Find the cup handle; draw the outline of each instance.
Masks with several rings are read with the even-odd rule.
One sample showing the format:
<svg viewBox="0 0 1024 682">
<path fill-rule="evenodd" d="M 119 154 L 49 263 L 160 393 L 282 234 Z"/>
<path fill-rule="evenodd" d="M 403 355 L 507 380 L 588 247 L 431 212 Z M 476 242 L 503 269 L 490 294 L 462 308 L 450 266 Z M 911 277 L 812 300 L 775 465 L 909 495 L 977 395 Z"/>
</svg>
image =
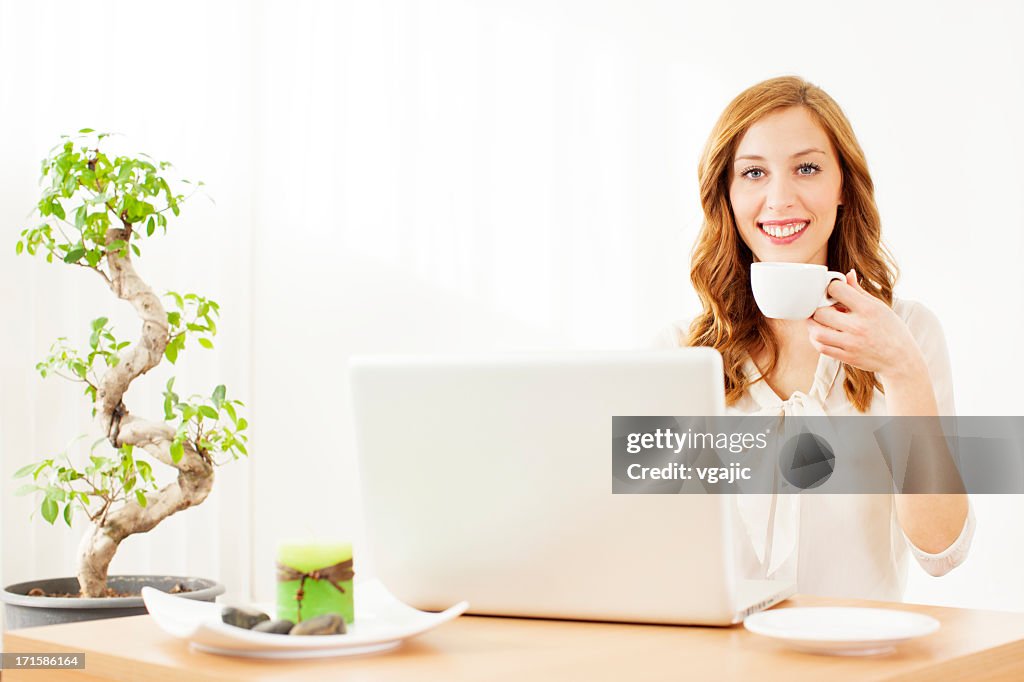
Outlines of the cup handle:
<svg viewBox="0 0 1024 682">
<path fill-rule="evenodd" d="M 827 274 L 828 278 L 826 282 L 826 289 L 823 298 L 818 307 L 825 307 L 834 305 L 839 302 L 827 295 L 828 287 L 832 281 L 840 280 L 842 281 L 846 281 L 846 276 L 845 274 L 833 271 L 829 271 Z"/>
</svg>

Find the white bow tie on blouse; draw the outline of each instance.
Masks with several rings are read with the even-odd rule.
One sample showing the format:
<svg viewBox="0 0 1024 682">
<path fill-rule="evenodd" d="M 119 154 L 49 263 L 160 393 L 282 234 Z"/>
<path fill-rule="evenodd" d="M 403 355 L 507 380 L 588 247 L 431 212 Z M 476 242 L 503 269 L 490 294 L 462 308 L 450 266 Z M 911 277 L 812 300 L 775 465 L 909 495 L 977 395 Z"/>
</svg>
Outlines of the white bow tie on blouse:
<svg viewBox="0 0 1024 682">
<path fill-rule="evenodd" d="M 799 533 L 800 494 L 737 494 L 736 499 L 739 514 L 758 560 L 762 567 L 764 578 L 771 578 L 796 552 Z M 765 381 L 756 381 L 762 374 L 749 356 L 743 366 L 751 383 L 748 388 L 751 397 L 760 408 L 750 416 L 778 415 L 783 420 L 788 417 L 826 416 L 824 404 L 840 369 L 840 362 L 821 354 L 809 394 L 796 390 L 788 400 L 783 401 Z"/>
</svg>

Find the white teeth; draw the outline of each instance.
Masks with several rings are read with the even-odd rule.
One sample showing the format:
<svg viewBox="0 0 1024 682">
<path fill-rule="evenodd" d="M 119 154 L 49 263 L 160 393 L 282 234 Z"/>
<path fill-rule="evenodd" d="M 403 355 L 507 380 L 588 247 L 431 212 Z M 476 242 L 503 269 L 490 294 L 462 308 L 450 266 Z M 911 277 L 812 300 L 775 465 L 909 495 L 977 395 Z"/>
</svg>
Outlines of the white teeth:
<svg viewBox="0 0 1024 682">
<path fill-rule="evenodd" d="M 763 231 L 776 238 L 784 238 L 792 235 L 804 229 L 808 223 L 804 222 L 796 222 L 780 226 L 776 225 L 769 226 L 765 225 L 760 226 Z"/>
</svg>

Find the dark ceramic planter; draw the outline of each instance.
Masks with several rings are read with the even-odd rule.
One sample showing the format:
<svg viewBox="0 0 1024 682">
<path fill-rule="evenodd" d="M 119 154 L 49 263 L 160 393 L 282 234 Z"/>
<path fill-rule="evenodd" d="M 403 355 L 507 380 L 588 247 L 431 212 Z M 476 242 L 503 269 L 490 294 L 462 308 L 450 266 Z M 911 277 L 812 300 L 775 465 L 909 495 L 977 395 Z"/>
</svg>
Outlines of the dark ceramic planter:
<svg viewBox="0 0 1024 682">
<path fill-rule="evenodd" d="M 7 586 L 0 594 L 0 598 L 4 602 L 5 628 L 9 630 L 63 623 L 147 614 L 146 608 L 141 597 L 93 598 L 64 598 L 28 596 L 28 592 L 37 587 L 45 592 L 78 593 L 79 587 L 78 578 L 71 577 L 30 581 Z M 107 582 L 108 587 L 118 592 L 140 592 L 142 586 L 150 586 L 168 593 L 178 582 L 193 590 L 177 595 L 184 598 L 210 602 L 225 591 L 225 587 L 215 581 L 198 578 L 150 575 L 110 576 Z"/>
</svg>

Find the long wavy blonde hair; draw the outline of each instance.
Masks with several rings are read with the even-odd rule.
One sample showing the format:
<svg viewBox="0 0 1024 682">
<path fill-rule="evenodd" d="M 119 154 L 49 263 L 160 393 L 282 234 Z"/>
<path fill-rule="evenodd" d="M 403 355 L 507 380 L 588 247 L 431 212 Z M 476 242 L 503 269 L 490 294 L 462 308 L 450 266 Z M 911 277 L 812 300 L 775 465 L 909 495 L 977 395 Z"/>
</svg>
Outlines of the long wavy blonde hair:
<svg viewBox="0 0 1024 682">
<path fill-rule="evenodd" d="M 754 254 L 739 236 L 729 198 L 729 171 L 738 142 L 751 125 L 769 113 L 791 106 L 804 106 L 824 129 L 837 153 L 842 174 L 842 199 L 827 249 L 828 268 L 844 272 L 856 268 L 862 288 L 891 306 L 898 269 L 881 239 L 880 219 L 865 156 L 846 117 L 833 99 L 820 88 L 800 78 L 792 76 L 768 79 L 743 91 L 725 109 L 711 133 L 699 164 L 698 173 L 704 220 L 691 260 L 691 279 L 703 306 L 702 313 L 691 323 L 687 345 L 714 347 L 723 355 L 727 404 L 735 404 L 751 383 L 742 371 L 747 354 L 764 352 L 767 362 L 758 381 L 771 374 L 779 361 L 779 343 L 754 302 L 748 275 Z M 882 388 L 874 373 L 845 364 L 844 391 L 854 406 L 862 412 L 869 408 L 874 387 Z"/>
</svg>

